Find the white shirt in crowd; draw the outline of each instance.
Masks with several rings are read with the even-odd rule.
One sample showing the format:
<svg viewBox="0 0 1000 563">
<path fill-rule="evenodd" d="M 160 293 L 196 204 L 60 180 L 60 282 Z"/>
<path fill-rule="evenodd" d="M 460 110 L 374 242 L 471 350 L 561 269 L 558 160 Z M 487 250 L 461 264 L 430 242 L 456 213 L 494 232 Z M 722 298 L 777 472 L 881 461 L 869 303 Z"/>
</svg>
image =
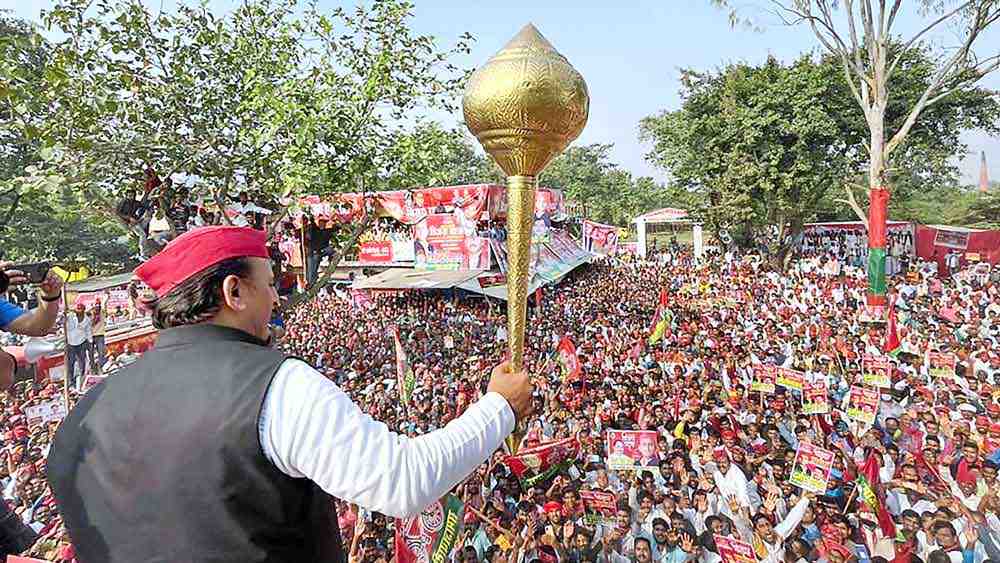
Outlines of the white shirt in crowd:
<svg viewBox="0 0 1000 563">
<path fill-rule="evenodd" d="M 70 313 L 67 320 L 67 341 L 70 346 L 78 346 L 84 343 L 92 341 L 92 327 L 90 318 L 86 314 L 81 322 L 74 313 Z"/>
<path fill-rule="evenodd" d="M 495 451 L 514 428 L 515 416 L 507 401 L 499 393 L 489 392 L 444 428 L 415 438 L 395 434 L 383 423 L 366 414 L 335 384 L 301 360 L 288 359 L 278 370 L 267 393 L 259 420 L 259 435 L 264 454 L 282 473 L 297 478 L 308 478 L 334 497 L 396 518 L 418 514 L 469 475 Z"/>
</svg>

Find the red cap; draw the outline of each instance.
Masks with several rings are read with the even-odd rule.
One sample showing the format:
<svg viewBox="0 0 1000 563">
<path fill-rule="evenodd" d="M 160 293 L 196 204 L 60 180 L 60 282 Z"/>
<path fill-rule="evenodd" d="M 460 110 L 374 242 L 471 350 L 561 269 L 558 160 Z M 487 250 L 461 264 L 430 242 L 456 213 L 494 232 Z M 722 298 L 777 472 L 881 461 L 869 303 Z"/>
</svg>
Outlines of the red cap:
<svg viewBox="0 0 1000 563">
<path fill-rule="evenodd" d="M 543 506 L 543 511 L 547 514 L 552 513 L 561 512 L 562 508 L 561 503 L 554 501 L 548 501 Z"/>
<path fill-rule="evenodd" d="M 254 257 L 269 258 L 265 232 L 243 227 L 221 226 L 199 228 L 185 233 L 170 242 L 162 251 L 135 270 L 135 275 L 147 285 L 161 298 L 186 280 L 212 266 L 228 259 L 243 257 Z"/>
<path fill-rule="evenodd" d="M 728 452 L 723 448 L 716 448 L 713 452 L 713 456 L 716 461 L 728 460 L 729 458 Z"/>
<path fill-rule="evenodd" d="M 737 435 L 734 431 L 729 429 L 724 429 L 721 434 L 721 438 L 724 440 L 732 439 L 736 439 Z"/>
</svg>

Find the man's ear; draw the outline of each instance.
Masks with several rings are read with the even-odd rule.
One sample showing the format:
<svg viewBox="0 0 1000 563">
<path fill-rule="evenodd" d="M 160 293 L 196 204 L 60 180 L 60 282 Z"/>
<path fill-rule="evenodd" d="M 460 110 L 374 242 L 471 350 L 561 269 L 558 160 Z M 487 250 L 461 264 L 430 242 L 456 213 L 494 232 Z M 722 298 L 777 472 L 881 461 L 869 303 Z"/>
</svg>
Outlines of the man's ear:
<svg viewBox="0 0 1000 563">
<path fill-rule="evenodd" d="M 241 281 L 239 277 L 235 275 L 228 275 L 222 282 L 221 294 L 222 302 L 226 307 L 237 311 L 241 311 L 245 308 L 245 304 L 240 297 L 240 289 Z"/>
</svg>

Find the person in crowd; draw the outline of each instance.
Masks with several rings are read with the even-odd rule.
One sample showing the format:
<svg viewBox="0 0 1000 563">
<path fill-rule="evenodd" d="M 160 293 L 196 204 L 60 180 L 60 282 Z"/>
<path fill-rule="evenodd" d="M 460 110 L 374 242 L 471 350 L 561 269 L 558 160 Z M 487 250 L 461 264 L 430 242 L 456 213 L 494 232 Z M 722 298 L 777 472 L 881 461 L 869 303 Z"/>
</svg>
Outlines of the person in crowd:
<svg viewBox="0 0 1000 563">
<path fill-rule="evenodd" d="M 91 317 L 86 314 L 86 308 L 83 302 L 77 302 L 73 313 L 67 315 L 66 324 L 66 340 L 67 344 L 66 357 L 66 376 L 71 387 L 77 387 L 88 373 L 88 358 L 91 354 L 91 350 L 93 343 L 93 326 Z"/>
<path fill-rule="evenodd" d="M 93 373 L 101 373 L 105 362 L 107 353 L 106 344 L 106 319 L 100 299 L 97 299 L 89 312 L 91 330 L 90 363 Z"/>
</svg>

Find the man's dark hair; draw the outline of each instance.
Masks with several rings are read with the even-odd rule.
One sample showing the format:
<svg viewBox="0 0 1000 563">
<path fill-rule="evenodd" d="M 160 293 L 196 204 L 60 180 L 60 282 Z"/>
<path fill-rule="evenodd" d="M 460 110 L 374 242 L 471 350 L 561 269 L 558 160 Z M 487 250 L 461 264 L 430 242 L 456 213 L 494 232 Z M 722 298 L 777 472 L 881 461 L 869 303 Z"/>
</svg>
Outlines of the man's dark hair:
<svg viewBox="0 0 1000 563">
<path fill-rule="evenodd" d="M 205 322 L 217 314 L 221 308 L 222 300 L 221 293 L 222 283 L 225 278 L 232 275 L 242 278 L 249 276 L 251 268 L 249 260 L 241 257 L 225 260 L 198 273 L 174 288 L 167 294 L 151 303 L 153 324 L 158 329 L 163 329 Z"/>
<path fill-rule="evenodd" d="M 645 542 L 647 546 L 648 549 L 652 550 L 652 544 L 648 537 L 642 536 L 636 536 L 634 540 L 633 547 L 640 542 Z"/>
</svg>

